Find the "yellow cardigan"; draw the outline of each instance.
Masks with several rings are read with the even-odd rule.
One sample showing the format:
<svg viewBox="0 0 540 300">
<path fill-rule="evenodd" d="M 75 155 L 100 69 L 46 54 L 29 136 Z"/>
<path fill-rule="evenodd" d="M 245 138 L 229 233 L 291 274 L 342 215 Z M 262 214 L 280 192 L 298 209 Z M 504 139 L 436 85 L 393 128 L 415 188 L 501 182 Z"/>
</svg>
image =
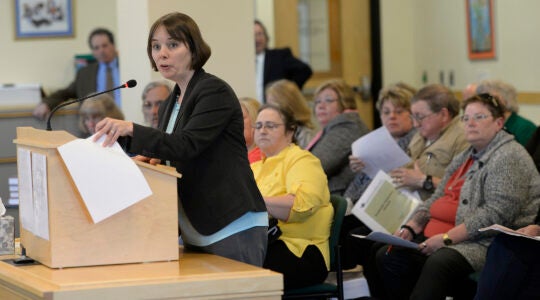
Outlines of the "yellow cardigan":
<svg viewBox="0 0 540 300">
<path fill-rule="evenodd" d="M 288 221 L 277 221 L 282 233 L 279 239 L 283 240 L 291 252 L 300 258 L 308 245 L 315 245 L 321 252 L 329 270 L 329 243 L 330 229 L 333 216 L 333 208 L 330 202 L 330 196 L 328 187 L 327 178 L 318 159 L 308 151 L 300 149 L 297 145 L 291 144 L 275 156 L 261 159 L 263 160 L 251 164 L 259 190 L 263 196 L 279 196 L 289 194 L 295 195 L 294 203 L 291 209 Z"/>
</svg>

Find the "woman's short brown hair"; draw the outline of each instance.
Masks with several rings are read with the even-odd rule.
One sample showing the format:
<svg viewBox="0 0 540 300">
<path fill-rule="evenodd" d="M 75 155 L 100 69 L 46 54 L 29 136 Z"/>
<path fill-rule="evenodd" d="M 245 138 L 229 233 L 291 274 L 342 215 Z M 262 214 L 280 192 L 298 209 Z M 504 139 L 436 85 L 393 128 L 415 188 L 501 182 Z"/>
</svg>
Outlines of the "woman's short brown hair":
<svg viewBox="0 0 540 300">
<path fill-rule="evenodd" d="M 167 32 L 173 39 L 186 45 L 189 49 L 192 55 L 191 68 L 195 70 L 201 69 L 209 58 L 211 54 L 211 50 L 208 44 L 204 40 L 197 24 L 192 18 L 185 14 L 178 12 L 174 12 L 163 16 L 154 22 L 149 32 L 147 44 L 147 53 L 153 70 L 157 72 L 157 67 L 152 56 L 152 41 L 155 31 L 161 26 L 163 26 Z"/>
<path fill-rule="evenodd" d="M 102 94 L 89 99 L 85 100 L 81 105 L 79 109 L 79 128 L 85 135 L 90 133 L 86 127 L 84 123 L 84 118 L 90 116 L 96 116 L 102 119 L 108 117 L 116 119 L 124 120 L 124 116 L 121 110 L 119 109 L 111 95 L 107 94 Z"/>
<path fill-rule="evenodd" d="M 489 110 L 492 115 L 494 119 L 500 118 L 504 118 L 504 113 L 506 109 L 503 101 L 501 101 L 498 97 L 491 95 L 487 93 L 483 93 L 481 94 L 475 95 L 467 99 L 462 103 L 462 108 L 464 112 L 467 106 L 473 103 L 481 103 Z"/>
<path fill-rule="evenodd" d="M 294 117 L 297 121 L 299 125 L 311 128 L 315 127 L 312 121 L 312 112 L 306 100 L 301 91 L 295 83 L 289 80 L 282 79 L 269 83 L 266 87 L 265 92 L 267 96 L 267 100 L 271 96 L 273 97 L 277 105 L 287 108 L 294 113 Z"/>
<path fill-rule="evenodd" d="M 386 88 L 382 89 L 379 93 L 378 99 L 376 103 L 376 107 L 379 112 L 382 112 L 382 107 L 385 101 L 389 101 L 395 106 L 405 109 L 410 112 L 411 110 L 410 105 L 411 107 L 411 99 L 413 95 L 408 89 L 402 88 L 397 85 L 392 85 Z"/>
<path fill-rule="evenodd" d="M 315 99 L 319 93 L 328 88 L 332 89 L 338 96 L 338 102 L 342 112 L 345 109 L 357 109 L 356 103 L 355 94 L 352 88 L 342 79 L 332 79 L 322 83 L 322 84 L 318 86 L 314 94 Z"/>
</svg>

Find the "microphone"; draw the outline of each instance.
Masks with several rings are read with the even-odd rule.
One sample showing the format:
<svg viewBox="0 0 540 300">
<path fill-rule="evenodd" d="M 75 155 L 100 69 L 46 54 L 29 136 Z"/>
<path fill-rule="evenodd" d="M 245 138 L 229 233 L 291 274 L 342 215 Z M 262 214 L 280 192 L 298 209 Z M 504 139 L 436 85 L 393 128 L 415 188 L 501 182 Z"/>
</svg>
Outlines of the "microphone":
<svg viewBox="0 0 540 300">
<path fill-rule="evenodd" d="M 53 115 L 57 110 L 61 108 L 71 104 L 80 102 L 85 100 L 102 94 L 107 93 L 123 88 L 131 88 L 136 86 L 137 85 L 137 81 L 133 79 L 132 79 L 121 85 L 111 89 L 104 91 L 92 94 L 89 95 L 84 97 L 69 101 L 64 102 L 56 106 L 50 113 L 47 119 L 47 126 L 46 130 L 48 131 L 52 131 L 51 123 L 50 122 Z"/>
</svg>

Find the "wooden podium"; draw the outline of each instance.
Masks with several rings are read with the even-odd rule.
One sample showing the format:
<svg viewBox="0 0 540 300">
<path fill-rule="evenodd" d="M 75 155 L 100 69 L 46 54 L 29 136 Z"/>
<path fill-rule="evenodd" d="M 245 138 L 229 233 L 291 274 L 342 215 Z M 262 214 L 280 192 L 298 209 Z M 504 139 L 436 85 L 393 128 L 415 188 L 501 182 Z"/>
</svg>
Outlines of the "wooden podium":
<svg viewBox="0 0 540 300">
<path fill-rule="evenodd" d="M 47 214 L 49 239 L 45 239 L 28 230 L 21 221 L 21 245 L 25 247 L 28 256 L 51 268 L 57 268 L 175 260 L 178 260 L 178 224 L 177 201 L 177 180 L 180 176 L 174 168 L 137 162 L 153 193 L 152 195 L 104 220 L 94 224 L 76 187 L 57 149 L 60 146 L 77 138 L 64 131 L 49 131 L 39 130 L 29 127 L 18 127 L 15 142 L 19 154 L 19 149 L 39 154 L 46 159 L 47 196 L 48 212 L 40 212 Z M 19 183 L 27 175 L 19 169 Z M 36 180 L 35 174 L 31 176 Z M 18 165 L 20 158 L 18 153 Z"/>
</svg>

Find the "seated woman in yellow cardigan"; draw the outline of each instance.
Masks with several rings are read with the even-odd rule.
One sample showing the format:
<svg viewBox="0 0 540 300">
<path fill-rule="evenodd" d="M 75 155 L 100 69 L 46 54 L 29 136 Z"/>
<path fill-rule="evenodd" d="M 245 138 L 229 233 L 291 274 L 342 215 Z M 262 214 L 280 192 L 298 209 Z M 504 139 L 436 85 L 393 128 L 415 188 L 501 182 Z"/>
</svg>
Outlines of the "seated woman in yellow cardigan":
<svg viewBox="0 0 540 300">
<path fill-rule="evenodd" d="M 267 104 L 260 109 L 255 126 L 255 141 L 263 154 L 262 160 L 251 165 L 258 187 L 262 194 L 269 213 L 272 217 L 278 220 L 277 224 L 282 233 L 278 239 L 269 243 L 264 267 L 279 272 L 283 274 L 285 289 L 302 287 L 322 283 L 327 276 L 329 267 L 329 240 L 330 230 L 333 214 L 326 176 L 319 160 L 308 151 L 303 150 L 294 143 L 293 137 L 297 125 L 292 113 L 283 108 Z"/>
</svg>

